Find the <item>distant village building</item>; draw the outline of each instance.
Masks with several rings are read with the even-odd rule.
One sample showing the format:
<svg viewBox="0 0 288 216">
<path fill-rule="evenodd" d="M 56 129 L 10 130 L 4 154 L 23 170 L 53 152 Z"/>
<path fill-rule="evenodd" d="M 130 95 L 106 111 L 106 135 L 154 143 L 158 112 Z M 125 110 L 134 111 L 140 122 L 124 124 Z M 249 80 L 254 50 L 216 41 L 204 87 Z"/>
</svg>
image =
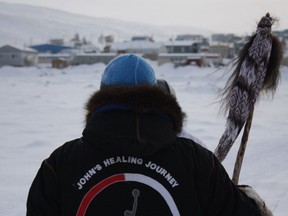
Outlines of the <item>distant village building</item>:
<svg viewBox="0 0 288 216">
<path fill-rule="evenodd" d="M 239 52 L 240 49 L 242 49 L 241 44 L 239 44 L 239 47 L 235 48 L 235 45 L 231 44 L 221 45 L 216 44 L 216 45 L 211 44 L 209 48 L 209 52 L 211 53 L 215 53 L 219 54 L 224 58 L 231 58 L 235 57 L 236 52 Z"/>
<path fill-rule="evenodd" d="M 144 36 L 134 36 L 136 37 L 132 37 L 131 41 L 112 43 L 108 50 L 104 50 L 110 52 L 119 54 L 128 53 L 140 54 L 145 58 L 152 60 L 157 60 L 158 54 L 161 53 L 166 52 L 166 49 L 164 44 L 160 42 L 154 42 L 152 38 Z"/>
<path fill-rule="evenodd" d="M 216 42 L 221 43 L 234 43 L 243 39 L 242 37 L 237 36 L 234 34 L 212 34 L 211 38 L 214 43 Z"/>
<path fill-rule="evenodd" d="M 61 45 L 59 46 L 64 45 L 64 40 L 63 39 L 55 38 L 54 39 L 50 39 L 50 44 L 57 45 Z"/>
<path fill-rule="evenodd" d="M 245 38 L 243 37 L 237 36 L 234 34 L 212 34 L 211 38 L 210 49 L 209 51 L 215 53 L 219 53 L 224 58 L 233 58 L 237 56 L 239 54 L 243 47 L 245 43 Z"/>
<path fill-rule="evenodd" d="M 278 31 L 273 31 L 272 33 L 280 39 L 284 39 L 284 40 L 288 41 L 288 29 L 284 29 L 286 30 Z"/>
<path fill-rule="evenodd" d="M 0 47 L 0 66 L 6 65 L 15 66 L 33 66 L 38 64 L 38 60 L 37 51 L 30 48 L 21 48 L 13 46 L 7 45 Z"/>
<path fill-rule="evenodd" d="M 285 43 L 283 58 L 282 63 L 283 65 L 288 66 L 288 49 Z"/>
<path fill-rule="evenodd" d="M 111 60 L 117 56 L 117 54 L 115 53 L 76 53 L 71 57 L 70 64 L 71 65 L 92 64 L 101 63 L 108 64 Z"/>
<path fill-rule="evenodd" d="M 173 63 L 175 67 L 182 66 L 191 65 L 195 65 L 200 67 L 209 66 L 213 65 L 218 66 L 222 64 L 222 58 L 220 54 L 214 53 L 215 54 L 205 53 L 162 53 L 158 55 L 158 65 L 162 65 L 168 63 Z"/>
<path fill-rule="evenodd" d="M 204 37 L 203 35 L 191 34 L 184 34 L 180 35 L 177 35 L 175 41 L 180 41 L 193 42 L 195 47 L 197 43 L 198 48 L 197 52 L 208 52 L 209 50 L 209 45 L 208 38 Z"/>
<path fill-rule="evenodd" d="M 41 64 L 51 64 L 53 60 L 57 60 L 57 59 L 61 60 L 65 60 L 65 61 L 69 62 L 71 58 L 71 53 L 55 53 L 57 54 L 49 53 L 38 53 L 38 63 Z"/>
<path fill-rule="evenodd" d="M 190 41 L 201 42 L 206 39 L 205 38 L 203 35 L 201 35 L 187 34 L 183 34 L 181 35 L 177 35 L 175 39 L 177 41 Z"/>
<path fill-rule="evenodd" d="M 212 65 L 216 67 L 219 67 L 224 66 L 223 60 L 223 56 L 222 58 L 221 54 L 217 53 L 206 53 L 204 54 L 205 56 L 205 66 L 212 66 Z"/>
<path fill-rule="evenodd" d="M 288 66 L 288 54 L 286 51 L 286 55 L 284 55 L 282 63 L 282 65 Z"/>
<path fill-rule="evenodd" d="M 154 41 L 153 37 L 149 36 L 133 36 L 131 39 L 131 41 L 147 41 L 154 42 Z"/>
<path fill-rule="evenodd" d="M 67 65 L 69 64 L 71 60 L 73 60 L 75 56 L 83 54 L 81 55 L 85 56 L 86 53 L 87 54 L 99 53 L 101 52 L 100 48 L 99 48 L 84 38 L 81 41 L 79 34 L 76 33 L 72 39 L 66 43 L 61 39 L 51 39 L 49 44 L 41 44 L 29 46 L 32 48 L 38 51 L 39 55 L 38 53 L 39 64 L 52 64 L 52 67 L 64 67 L 67 61 Z M 87 58 L 85 57 L 85 62 L 91 62 L 91 57 Z M 82 62 L 82 59 L 81 61 L 78 62 Z"/>
<path fill-rule="evenodd" d="M 168 63 L 173 63 L 175 67 L 182 66 L 190 64 L 194 64 L 200 67 L 204 66 L 204 54 L 194 53 L 162 53 L 158 55 L 158 65 L 162 65 Z"/>
<path fill-rule="evenodd" d="M 171 40 L 167 42 L 165 42 L 165 46 L 166 48 L 168 53 L 193 53 L 208 52 L 209 50 L 209 44 L 208 39 L 203 36 L 203 35 L 183 34 L 181 35 L 177 35 L 175 40 Z"/>
<path fill-rule="evenodd" d="M 167 53 L 198 53 L 200 50 L 200 46 L 198 42 L 192 41 L 184 41 L 178 40 L 180 41 L 173 40 L 175 41 L 169 41 L 164 43 L 165 46 L 167 50 Z"/>
<path fill-rule="evenodd" d="M 29 46 L 32 48 L 38 51 L 38 63 L 41 64 L 51 64 L 52 60 L 58 59 L 62 59 L 69 60 L 70 56 L 70 53 L 74 48 L 70 46 L 59 45 L 51 44 L 38 44 L 40 45 L 35 45 Z"/>
<path fill-rule="evenodd" d="M 40 53 L 52 53 L 54 54 L 63 52 L 65 49 L 65 51 L 73 49 L 73 47 L 69 46 L 60 45 L 50 44 L 41 44 L 37 45 L 33 45 L 29 47 L 36 50 Z"/>
<path fill-rule="evenodd" d="M 110 43 L 108 44 L 114 43 L 114 36 L 112 35 L 108 35 L 104 37 L 105 44 L 106 43 Z"/>
<path fill-rule="evenodd" d="M 205 50 L 204 48 L 203 37 L 199 35 L 192 35 L 189 34 L 185 35 L 178 35 L 175 40 L 171 40 L 167 42 L 164 43 L 165 47 L 167 51 L 166 53 L 162 53 L 158 55 L 158 64 L 160 65 L 171 62 L 173 63 L 175 67 L 192 64 L 194 64 L 200 67 L 204 66 L 205 64 L 205 56 L 203 52 L 207 52 L 209 45 L 208 47 L 206 43 L 205 45 Z"/>
<path fill-rule="evenodd" d="M 186 65 L 190 65 L 192 64 L 201 67 L 209 65 L 215 64 L 219 65 L 222 60 L 221 55 L 215 53 L 211 53 L 208 41 L 208 39 L 201 35 L 183 34 L 185 35 L 178 35 L 175 40 L 171 40 L 164 43 L 168 53 L 162 53 L 158 55 L 158 64 L 160 65 L 171 62 L 173 63 L 175 67 Z"/>
<path fill-rule="evenodd" d="M 53 59 L 52 62 L 52 68 L 56 68 L 61 69 L 68 67 L 69 65 L 68 61 L 65 59 Z"/>
<path fill-rule="evenodd" d="M 73 45 L 73 47 L 80 47 L 83 43 L 84 42 L 80 40 L 80 37 L 78 33 L 76 33 L 72 39 L 70 41 Z"/>
<path fill-rule="evenodd" d="M 99 53 L 101 52 L 100 48 L 96 46 L 91 43 L 86 43 L 88 44 L 83 44 L 82 46 L 78 48 L 79 52 L 84 53 Z"/>
</svg>

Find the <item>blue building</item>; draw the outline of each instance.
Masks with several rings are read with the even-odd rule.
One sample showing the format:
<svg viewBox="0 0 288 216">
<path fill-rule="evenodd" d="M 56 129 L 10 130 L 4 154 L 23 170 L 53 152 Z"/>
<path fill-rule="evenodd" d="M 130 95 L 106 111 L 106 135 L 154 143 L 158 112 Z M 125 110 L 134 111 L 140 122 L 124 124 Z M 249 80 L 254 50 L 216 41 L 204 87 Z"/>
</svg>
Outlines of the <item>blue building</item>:
<svg viewBox="0 0 288 216">
<path fill-rule="evenodd" d="M 55 54 L 63 52 L 65 50 L 69 50 L 74 49 L 73 47 L 60 45 L 48 44 L 39 44 L 41 45 L 36 45 L 30 46 L 30 48 L 34 48 L 33 49 L 38 51 L 38 53 L 50 53 Z"/>
</svg>

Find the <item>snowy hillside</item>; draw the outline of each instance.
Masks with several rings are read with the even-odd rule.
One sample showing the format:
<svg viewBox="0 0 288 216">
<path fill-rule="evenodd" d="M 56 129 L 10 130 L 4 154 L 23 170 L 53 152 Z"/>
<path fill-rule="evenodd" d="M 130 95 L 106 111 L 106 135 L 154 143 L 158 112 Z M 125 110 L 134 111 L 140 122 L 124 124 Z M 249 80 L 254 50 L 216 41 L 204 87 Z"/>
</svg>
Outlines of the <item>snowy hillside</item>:
<svg viewBox="0 0 288 216">
<path fill-rule="evenodd" d="M 176 26 L 163 27 L 132 22 L 128 22 L 115 19 L 97 18 L 97 14 L 93 17 L 84 16 L 65 12 L 64 11 L 32 6 L 15 4 L 9 4 L 0 2 L 0 46 L 9 43 L 20 46 L 46 42 L 52 38 L 62 38 L 69 40 L 77 33 L 79 33 L 81 38 L 84 37 L 92 42 L 97 43 L 99 36 L 102 34 L 106 35 L 111 34 L 115 36 L 117 40 L 130 40 L 133 35 L 152 35 L 157 40 L 165 40 L 178 34 L 185 33 L 202 34 L 207 35 L 211 33 L 208 30 L 196 28 Z"/>
<path fill-rule="evenodd" d="M 53 150 L 67 141 L 81 136 L 84 117 L 84 104 L 93 91 L 98 90 L 101 74 L 106 65 L 100 64 L 87 66 L 83 65 L 60 70 L 48 68 L 22 68 L 4 67 L 0 68 L 0 141 L 0 216 L 25 216 L 25 205 L 28 191 L 31 183 L 40 165 L 41 161 L 48 157 Z M 275 216 L 287 216 L 288 208 L 288 156 L 287 158 L 288 148 L 287 142 L 288 138 L 288 66 L 282 69 L 282 78 L 274 99 L 262 98 L 256 107 L 248 144 L 240 177 L 240 184 L 248 184 L 254 187 L 265 200 Z M 223 87 L 225 80 L 222 76 L 222 71 L 216 71 L 212 68 L 201 68 L 190 66 L 175 69 L 172 65 L 164 65 L 159 67 L 153 62 L 157 77 L 165 79 L 173 85 L 176 91 L 178 100 L 188 116 L 186 129 L 205 143 L 208 149 L 214 150 L 220 137 L 224 130 L 225 120 L 217 115 L 219 104 L 215 103 L 216 93 L 219 88 Z M 239 143 L 239 137 L 235 144 L 223 164 L 231 176 Z"/>
</svg>

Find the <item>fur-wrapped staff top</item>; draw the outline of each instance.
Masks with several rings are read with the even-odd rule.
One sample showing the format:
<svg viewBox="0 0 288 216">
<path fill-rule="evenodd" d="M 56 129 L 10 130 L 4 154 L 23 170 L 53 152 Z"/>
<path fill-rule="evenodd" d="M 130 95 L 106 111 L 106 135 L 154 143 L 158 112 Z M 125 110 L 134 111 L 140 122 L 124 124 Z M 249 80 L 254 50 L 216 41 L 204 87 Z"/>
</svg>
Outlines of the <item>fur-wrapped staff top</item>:
<svg viewBox="0 0 288 216">
<path fill-rule="evenodd" d="M 280 75 L 279 70 L 282 58 L 282 46 L 280 42 L 271 32 L 271 27 L 275 21 L 275 19 L 270 17 L 268 12 L 266 16 L 262 17 L 255 33 L 247 42 L 235 62 L 234 71 L 228 80 L 222 94 L 222 107 L 224 112 L 228 114 L 225 130 L 214 153 L 221 163 L 224 160 L 247 120 L 249 115 L 253 112 L 255 103 L 259 98 L 260 91 L 274 93 L 276 89 Z"/>
</svg>

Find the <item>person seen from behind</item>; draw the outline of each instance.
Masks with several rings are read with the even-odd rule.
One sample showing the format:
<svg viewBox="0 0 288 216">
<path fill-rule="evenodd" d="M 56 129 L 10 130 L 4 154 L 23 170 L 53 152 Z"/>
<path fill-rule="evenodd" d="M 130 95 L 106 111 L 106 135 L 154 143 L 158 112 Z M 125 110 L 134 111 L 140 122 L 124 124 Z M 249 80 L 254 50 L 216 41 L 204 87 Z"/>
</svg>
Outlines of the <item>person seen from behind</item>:
<svg viewBox="0 0 288 216">
<path fill-rule="evenodd" d="M 91 96 L 86 105 L 86 124 L 81 137 L 66 143 L 55 150 L 48 158 L 44 160 L 30 188 L 27 201 L 27 216 L 81 216 L 110 215 L 139 216 L 143 215 L 220 216 L 268 216 L 273 215 L 267 208 L 264 202 L 251 187 L 234 185 L 223 167 L 211 152 L 191 139 L 178 136 L 182 132 L 185 114 L 182 110 L 174 94 L 159 87 L 153 68 L 144 58 L 133 54 L 125 54 L 117 57 L 108 64 L 102 76 L 100 89 Z"/>
</svg>

